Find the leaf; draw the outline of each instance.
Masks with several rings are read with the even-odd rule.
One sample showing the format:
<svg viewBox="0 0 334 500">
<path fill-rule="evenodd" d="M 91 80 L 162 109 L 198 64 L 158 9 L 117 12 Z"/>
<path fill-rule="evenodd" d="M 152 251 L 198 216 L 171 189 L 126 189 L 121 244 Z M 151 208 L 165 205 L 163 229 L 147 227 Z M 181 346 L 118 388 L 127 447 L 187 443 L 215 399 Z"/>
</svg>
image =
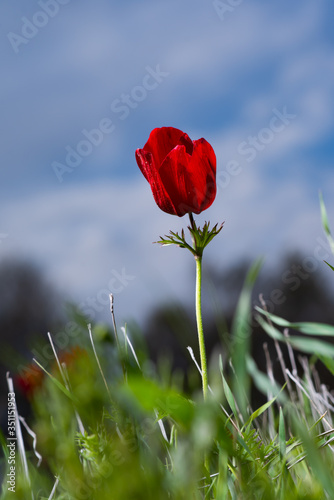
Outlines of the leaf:
<svg viewBox="0 0 334 500">
<path fill-rule="evenodd" d="M 332 374 L 333 376 L 334 374 L 334 359 L 330 358 L 327 356 L 319 356 L 319 358 L 322 362 Z"/>
<path fill-rule="evenodd" d="M 233 347 L 232 356 L 232 362 L 235 373 L 233 381 L 232 391 L 237 402 L 238 406 L 244 417 L 246 417 L 246 408 L 248 403 L 250 388 L 250 379 L 247 370 L 245 360 L 248 354 L 250 347 L 251 323 L 251 299 L 252 289 L 262 265 L 262 259 L 258 259 L 251 267 L 246 277 L 245 281 L 237 306 L 232 326 Z"/>
<path fill-rule="evenodd" d="M 331 265 L 326 261 L 323 261 L 331 268 L 334 272 L 334 267 Z"/>
<path fill-rule="evenodd" d="M 224 223 L 222 223 L 218 228 L 218 222 L 210 230 L 210 222 L 205 222 L 203 228 L 197 227 L 193 219 L 192 225 L 187 227 L 193 239 L 194 243 L 194 247 L 195 255 L 201 256 L 203 253 L 205 247 L 211 242 L 213 238 L 219 234 L 223 227 Z"/>
<path fill-rule="evenodd" d="M 309 429 L 305 428 L 305 423 L 298 420 L 295 415 L 291 415 L 293 423 L 298 435 L 302 440 L 304 449 L 306 453 L 309 466 L 313 469 L 313 473 L 327 493 L 327 498 L 334 498 L 334 486 L 332 476 L 332 472 L 330 468 L 326 466 L 325 457 L 321 454 Z M 322 495 L 321 498 L 325 498 Z"/>
<path fill-rule="evenodd" d="M 334 346 L 326 342 L 320 340 L 301 337 L 296 336 L 290 337 L 286 337 L 278 330 L 272 325 L 265 322 L 261 316 L 257 316 L 257 320 L 264 330 L 273 338 L 279 341 L 290 344 L 294 348 L 301 351 L 312 354 L 327 356 L 329 355 L 334 357 Z"/>
<path fill-rule="evenodd" d="M 322 323 L 304 322 L 292 323 L 284 319 L 270 313 L 264 310 L 257 306 L 254 306 L 256 310 L 270 319 L 274 323 L 279 326 L 286 328 L 294 329 L 299 331 L 304 334 L 318 336 L 334 336 L 334 326 Z"/>
<path fill-rule="evenodd" d="M 235 417 L 237 417 L 238 413 L 236 407 L 235 400 L 232 392 L 224 376 L 223 365 L 222 358 L 220 354 L 219 359 L 219 365 L 223 383 L 223 387 L 225 396 L 228 403 Z"/>
<path fill-rule="evenodd" d="M 282 460 L 285 458 L 286 454 L 286 435 L 284 419 L 282 408 L 280 406 L 279 419 L 279 431 L 278 435 L 279 439 L 279 451 L 280 459 Z"/>
<path fill-rule="evenodd" d="M 264 404 L 255 411 L 254 411 L 245 424 L 246 432 L 247 433 L 250 431 L 251 423 L 258 417 L 263 413 L 274 403 L 277 398 L 277 396 Z"/>
<path fill-rule="evenodd" d="M 167 415 L 186 428 L 190 425 L 193 418 L 194 411 L 194 407 L 193 403 L 174 390 L 161 388 L 154 381 L 146 379 L 140 375 L 129 377 L 127 385 L 121 391 L 126 398 L 130 398 L 129 402 L 135 403 L 145 411 L 150 412 L 158 411 L 158 418 L 162 418 Z"/>
<path fill-rule="evenodd" d="M 36 364 L 45 372 L 56 386 L 70 399 L 75 403 L 76 403 L 77 405 L 78 401 L 68 390 L 65 386 L 64 386 L 53 376 L 35 359 L 33 359 Z"/>
<path fill-rule="evenodd" d="M 257 388 L 264 394 L 271 393 L 282 402 L 286 402 L 286 397 L 282 391 L 285 386 L 281 387 L 275 382 L 271 381 L 267 375 L 259 370 L 254 360 L 248 355 L 246 362 L 248 371 L 252 377 Z"/>
<path fill-rule="evenodd" d="M 166 235 L 163 237 L 160 236 L 160 240 L 159 240 L 154 243 L 157 243 L 163 246 L 168 246 L 172 244 L 174 244 L 182 248 L 186 248 L 192 252 L 194 255 L 194 249 L 186 242 L 184 233 L 183 229 L 181 232 L 181 236 L 176 232 L 174 232 L 170 230 L 169 235 Z"/>
<path fill-rule="evenodd" d="M 333 240 L 329 226 L 329 223 L 326 209 L 321 191 L 319 194 L 320 204 L 321 216 L 323 228 L 327 237 L 332 252 L 334 255 L 334 240 Z"/>
<path fill-rule="evenodd" d="M 219 456 L 219 470 L 220 472 L 218 476 L 218 481 L 217 486 L 216 497 L 222 500 L 228 499 L 228 455 L 225 449 L 218 444 Z"/>
</svg>

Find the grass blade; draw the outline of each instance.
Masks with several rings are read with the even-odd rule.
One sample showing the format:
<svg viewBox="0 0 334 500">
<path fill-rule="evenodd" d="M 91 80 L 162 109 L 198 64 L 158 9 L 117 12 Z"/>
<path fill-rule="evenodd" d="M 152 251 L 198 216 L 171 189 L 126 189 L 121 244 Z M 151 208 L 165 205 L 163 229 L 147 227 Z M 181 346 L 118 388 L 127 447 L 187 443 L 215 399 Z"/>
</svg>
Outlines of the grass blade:
<svg viewBox="0 0 334 500">
<path fill-rule="evenodd" d="M 305 322 L 300 322 L 292 323 L 282 318 L 270 313 L 259 307 L 255 305 L 255 309 L 260 313 L 268 318 L 277 325 L 282 327 L 296 330 L 307 335 L 322 336 L 334 336 L 334 326 L 323 323 Z"/>
<path fill-rule="evenodd" d="M 262 265 L 262 259 L 258 259 L 251 267 L 246 277 L 245 281 L 237 306 L 232 326 L 233 347 L 232 356 L 232 364 L 235 371 L 235 375 L 233 381 L 232 391 L 237 401 L 237 404 L 245 420 L 247 415 L 246 410 L 248 404 L 250 389 L 250 378 L 248 374 L 245 361 L 250 349 L 251 321 L 251 296 L 253 287 Z"/>
<path fill-rule="evenodd" d="M 326 209 L 322 194 L 321 192 L 319 193 L 320 205 L 321 215 L 322 225 L 328 240 L 332 252 L 334 255 L 334 241 L 330 230 L 328 218 Z"/>
</svg>

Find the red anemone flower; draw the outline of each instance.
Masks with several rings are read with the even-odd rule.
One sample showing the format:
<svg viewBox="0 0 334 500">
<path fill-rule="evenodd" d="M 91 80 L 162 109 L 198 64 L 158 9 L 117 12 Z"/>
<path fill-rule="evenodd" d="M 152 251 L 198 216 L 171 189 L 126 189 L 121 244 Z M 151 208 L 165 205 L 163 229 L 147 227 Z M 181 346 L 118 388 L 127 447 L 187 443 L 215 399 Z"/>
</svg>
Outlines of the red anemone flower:
<svg viewBox="0 0 334 500">
<path fill-rule="evenodd" d="M 213 148 L 204 138 L 192 141 L 187 134 L 178 129 L 171 127 L 154 128 L 148 140 L 143 149 L 136 149 L 136 161 L 141 171 L 150 185 L 155 200 L 160 209 L 170 214 L 181 217 L 190 212 L 198 214 L 209 207 L 214 201 L 216 194 L 216 158 Z"/>
<path fill-rule="evenodd" d="M 45 372 L 38 366 L 34 363 L 27 366 L 21 373 L 16 376 L 16 382 L 24 395 L 30 400 L 42 386 L 46 378 Z M 87 356 L 87 352 L 79 346 L 74 346 L 68 351 L 61 352 L 59 355 L 59 359 L 60 363 L 65 363 L 69 370 L 74 367 L 77 361 L 84 356 Z M 51 366 L 51 374 L 58 373 L 58 366 L 55 360 Z"/>
</svg>

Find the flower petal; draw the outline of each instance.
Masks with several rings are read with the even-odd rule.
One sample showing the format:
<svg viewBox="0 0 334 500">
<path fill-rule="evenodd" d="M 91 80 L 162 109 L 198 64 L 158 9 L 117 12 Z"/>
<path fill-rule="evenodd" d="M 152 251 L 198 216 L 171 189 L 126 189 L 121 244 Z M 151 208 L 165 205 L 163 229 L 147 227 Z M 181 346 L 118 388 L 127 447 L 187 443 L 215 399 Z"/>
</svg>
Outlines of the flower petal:
<svg viewBox="0 0 334 500">
<path fill-rule="evenodd" d="M 199 213 L 196 204 L 194 204 L 195 195 L 192 180 L 188 170 L 188 166 L 192 157 L 186 152 L 185 146 L 178 145 L 180 146 L 175 147 L 165 159 L 160 168 L 159 173 L 164 186 L 176 210 L 176 214 L 180 217 L 190 212 Z"/>
<path fill-rule="evenodd" d="M 177 215 L 182 216 L 190 212 L 198 214 L 210 206 L 214 201 L 216 194 L 216 157 L 212 147 L 204 138 L 193 142 L 194 147 L 192 155 L 187 154 L 184 146 L 178 146 L 171 151 L 162 164 L 159 171 L 162 182 L 175 208 Z"/>
<path fill-rule="evenodd" d="M 154 159 L 152 154 L 148 152 L 143 149 L 136 149 L 136 160 L 139 167 L 144 176 L 149 183 L 155 200 L 160 209 L 168 213 L 173 215 L 177 215 L 176 211 L 172 202 L 164 187 L 159 173 L 156 167 Z"/>
<path fill-rule="evenodd" d="M 160 128 L 155 128 L 151 133 L 148 140 L 143 149 L 148 152 L 152 153 L 153 156 L 158 167 L 161 165 L 165 158 L 170 152 L 174 147 L 178 145 L 181 138 L 182 138 L 183 143 L 188 142 L 184 136 L 188 134 L 184 134 L 181 130 L 171 127 L 162 127 Z M 189 141 L 192 145 L 192 142 L 188 136 Z"/>
<path fill-rule="evenodd" d="M 204 138 L 194 141 L 194 150 L 188 166 L 188 172 L 191 177 L 196 195 L 196 204 L 200 212 L 208 208 L 214 201 L 216 194 L 216 157 L 213 148 Z"/>
</svg>

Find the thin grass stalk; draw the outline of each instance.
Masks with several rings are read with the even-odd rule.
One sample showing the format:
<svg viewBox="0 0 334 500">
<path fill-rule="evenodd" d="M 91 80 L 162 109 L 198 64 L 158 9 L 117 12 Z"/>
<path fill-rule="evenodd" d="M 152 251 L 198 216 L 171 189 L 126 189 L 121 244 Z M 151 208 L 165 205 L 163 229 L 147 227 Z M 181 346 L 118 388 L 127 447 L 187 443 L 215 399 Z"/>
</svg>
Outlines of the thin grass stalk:
<svg viewBox="0 0 334 500">
<path fill-rule="evenodd" d="M 112 318 L 114 333 L 117 348 L 122 368 L 123 375 L 125 382 L 127 379 L 127 375 L 122 350 L 120 344 L 118 335 L 117 328 L 114 311 L 114 298 L 112 293 L 109 294 L 110 304 L 110 310 Z"/>
<path fill-rule="evenodd" d="M 95 346 L 93 339 L 91 327 L 91 324 L 87 324 L 88 328 L 89 336 L 94 354 L 100 373 L 106 388 L 109 398 L 112 399 L 111 396 L 108 385 L 103 372 L 98 356 L 96 351 Z"/>
</svg>

